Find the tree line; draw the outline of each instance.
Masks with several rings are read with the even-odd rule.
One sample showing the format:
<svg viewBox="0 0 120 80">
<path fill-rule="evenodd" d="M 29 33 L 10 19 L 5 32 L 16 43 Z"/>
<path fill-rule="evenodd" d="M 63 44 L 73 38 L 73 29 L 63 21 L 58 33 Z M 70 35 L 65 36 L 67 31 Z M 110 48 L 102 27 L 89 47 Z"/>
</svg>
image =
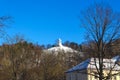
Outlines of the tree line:
<svg viewBox="0 0 120 80">
<path fill-rule="evenodd" d="M 12 44 L 4 44 L 1 46 L 0 47 L 0 80 L 65 80 L 65 71 L 74 66 L 78 64 L 84 60 L 91 57 L 95 57 L 93 56 L 95 55 L 90 52 L 88 47 L 90 47 L 86 45 L 88 44 L 80 44 L 82 45 L 72 42 L 68 42 L 68 41 L 63 44 L 65 45 L 72 48 L 76 50 L 78 50 L 82 51 L 84 55 L 88 55 L 87 56 L 83 56 L 82 58 L 77 55 L 73 57 L 69 57 L 69 55 L 67 55 L 63 52 L 61 50 L 58 55 L 52 54 L 48 52 L 44 52 L 43 50 L 45 50 L 42 45 L 38 45 L 31 43 L 30 43 L 26 41 L 19 41 L 19 42 Z M 90 42 L 89 45 L 91 44 Z M 111 57 L 113 56 L 112 54 Z M 68 54 L 70 54 L 69 52 Z"/>
<path fill-rule="evenodd" d="M 71 48 L 84 53 L 85 56 L 81 58 L 77 55 L 72 56 L 68 55 L 61 51 L 58 55 L 52 54 L 48 52 L 44 52 L 44 48 L 45 49 L 56 46 L 54 44 L 42 45 L 36 45 L 18 37 L 13 38 L 7 38 L 7 39 L 9 43 L 5 44 L 0 45 L 0 80 L 65 80 L 65 71 L 75 65 L 88 58 L 89 58 L 93 57 L 94 59 L 98 58 L 99 64 L 99 69 L 97 65 L 96 68 L 99 80 L 106 80 L 111 78 L 112 77 L 110 76 L 115 74 L 111 74 L 111 69 L 107 76 L 103 75 L 104 66 L 103 61 L 104 58 L 111 58 L 114 56 L 119 55 L 120 49 L 119 44 L 120 46 L 120 22 L 119 13 L 114 12 L 110 6 L 102 4 L 96 4 L 94 5 L 89 7 L 84 11 L 82 13 L 81 25 L 86 31 L 87 32 L 86 37 L 86 42 L 79 44 L 72 42 L 67 41 L 63 43 L 66 46 L 71 47 Z M 9 24 L 6 22 L 10 20 L 10 17 L 6 16 L 2 16 L 1 18 L 0 16 L 0 29 L 1 37 L 5 36 L 6 33 L 3 31 L 5 26 Z M 72 53 L 67 53 L 70 54 Z"/>
</svg>

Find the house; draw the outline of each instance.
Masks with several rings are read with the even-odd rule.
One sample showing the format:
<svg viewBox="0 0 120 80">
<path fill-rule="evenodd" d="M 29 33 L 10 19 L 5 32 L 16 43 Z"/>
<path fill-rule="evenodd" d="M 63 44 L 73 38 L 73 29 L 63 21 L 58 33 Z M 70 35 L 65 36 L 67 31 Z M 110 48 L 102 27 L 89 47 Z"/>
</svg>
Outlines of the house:
<svg viewBox="0 0 120 80">
<path fill-rule="evenodd" d="M 98 58 L 91 58 L 89 59 L 88 59 L 77 65 L 70 69 L 66 71 L 66 80 L 98 80 L 98 73 L 96 69 L 98 69 L 95 67 L 98 67 L 99 70 L 99 64 L 98 66 L 99 61 Z M 120 80 L 120 74 L 117 73 L 120 73 L 120 66 L 118 64 L 114 64 L 116 63 L 116 59 L 118 60 L 118 56 L 117 58 L 110 59 L 103 59 L 103 65 L 104 69 L 103 72 L 104 76 L 107 76 L 108 75 L 111 68 L 112 68 L 112 70 L 111 74 L 117 74 L 113 76 L 112 77 L 112 78 L 108 80 Z"/>
</svg>

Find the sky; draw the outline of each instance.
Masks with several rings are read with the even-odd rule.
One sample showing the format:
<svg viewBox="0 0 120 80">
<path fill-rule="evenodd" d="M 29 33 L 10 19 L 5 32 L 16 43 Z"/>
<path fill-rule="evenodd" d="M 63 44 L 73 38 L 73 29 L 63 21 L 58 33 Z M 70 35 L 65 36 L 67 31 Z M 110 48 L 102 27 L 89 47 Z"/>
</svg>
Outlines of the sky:
<svg viewBox="0 0 120 80">
<path fill-rule="evenodd" d="M 67 41 L 79 43 L 79 44 L 85 41 L 84 34 L 84 30 L 81 28 L 80 23 L 80 11 L 84 10 L 85 9 L 89 6 L 95 2 L 98 2 L 105 1 L 110 4 L 111 7 L 116 11 L 120 11 L 119 9 L 120 7 L 120 0 L 0 0 L 0 16 L 6 15 L 12 17 L 13 23 L 9 25 L 11 27 L 6 28 L 5 31 L 6 31 L 8 35 L 13 36 L 17 34 L 19 35 L 23 35 L 25 39 L 30 41 L 34 43 L 43 44 L 54 44 L 57 39 L 60 38 L 61 38 L 63 42 Z"/>
</svg>

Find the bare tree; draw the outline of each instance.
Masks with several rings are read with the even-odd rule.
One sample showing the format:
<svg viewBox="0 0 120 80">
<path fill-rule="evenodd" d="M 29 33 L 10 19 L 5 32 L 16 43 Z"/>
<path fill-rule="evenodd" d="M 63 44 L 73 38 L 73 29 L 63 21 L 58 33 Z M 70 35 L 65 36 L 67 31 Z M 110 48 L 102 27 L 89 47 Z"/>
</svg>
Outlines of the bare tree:
<svg viewBox="0 0 120 80">
<path fill-rule="evenodd" d="M 10 43 L 8 44 L 4 44 L 1 48 L 4 55 L 3 60 L 4 58 L 4 61 L 2 65 L 3 65 L 2 67 L 3 69 L 1 70 L 5 71 L 1 74 L 6 74 L 5 78 L 6 77 L 9 78 L 5 80 L 11 79 L 9 80 L 37 80 L 35 79 L 29 79 L 34 76 L 34 77 L 37 75 L 29 74 L 35 72 L 33 71 L 36 66 L 38 65 L 40 57 L 39 57 L 41 53 L 41 51 L 42 49 L 38 46 L 31 43 L 29 43 L 22 38 L 18 36 L 16 36 L 13 38 L 8 39 L 8 41 L 11 41 L 7 43 Z"/>
<path fill-rule="evenodd" d="M 5 27 L 9 26 L 9 24 L 11 21 L 9 20 L 13 19 L 9 16 L 0 16 L 0 38 L 1 38 L 6 34 L 4 30 Z"/>
<path fill-rule="evenodd" d="M 93 46 L 90 47 L 92 51 L 93 52 L 97 55 L 93 58 L 97 57 L 98 58 L 99 66 L 96 65 L 98 64 L 95 64 L 98 75 L 99 80 L 107 79 L 111 77 L 110 75 L 113 75 L 111 74 L 111 70 L 112 70 L 114 66 L 110 69 L 108 75 L 106 76 L 103 75 L 103 67 L 104 69 L 103 61 L 104 57 L 105 59 L 105 54 L 110 47 L 112 42 L 120 38 L 120 14 L 113 11 L 111 7 L 109 5 L 103 4 L 96 4 L 92 6 L 91 6 L 86 9 L 87 10 L 82 12 L 82 17 L 81 22 L 82 26 L 87 32 L 87 37 L 89 40 L 94 42 Z"/>
<path fill-rule="evenodd" d="M 41 60 L 40 65 L 38 70 L 40 70 L 39 73 L 39 78 L 41 78 L 43 80 L 64 80 L 65 74 L 64 76 L 64 71 L 67 70 L 67 65 L 66 67 L 65 60 L 62 58 L 64 57 L 61 51 L 61 54 L 60 51 L 58 55 L 56 55 L 56 54 L 52 52 L 53 53 L 49 52 L 43 52 L 42 57 L 41 55 Z"/>
</svg>

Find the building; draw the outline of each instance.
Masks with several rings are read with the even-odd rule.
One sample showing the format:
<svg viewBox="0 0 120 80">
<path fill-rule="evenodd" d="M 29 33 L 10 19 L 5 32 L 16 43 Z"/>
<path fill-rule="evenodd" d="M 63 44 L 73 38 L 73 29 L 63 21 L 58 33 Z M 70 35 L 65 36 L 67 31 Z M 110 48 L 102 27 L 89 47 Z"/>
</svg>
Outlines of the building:
<svg viewBox="0 0 120 80">
<path fill-rule="evenodd" d="M 66 80 L 100 80 L 98 78 L 98 74 L 96 68 L 96 66 L 98 67 L 99 69 L 98 65 L 99 67 L 98 62 L 99 64 L 98 58 L 92 58 L 88 59 L 77 65 L 67 71 L 66 72 Z M 120 57 L 115 57 L 111 59 L 103 59 L 103 63 L 104 71 L 103 69 L 104 76 L 106 76 L 110 73 L 109 72 L 111 68 L 112 70 L 111 74 L 115 74 L 117 75 L 112 75 L 112 78 L 108 79 L 111 80 L 120 80 L 120 67 L 117 63 L 115 66 L 116 61 L 120 59 L 117 58 L 120 58 Z M 96 65 L 95 67 L 95 62 L 96 64 Z"/>
</svg>

